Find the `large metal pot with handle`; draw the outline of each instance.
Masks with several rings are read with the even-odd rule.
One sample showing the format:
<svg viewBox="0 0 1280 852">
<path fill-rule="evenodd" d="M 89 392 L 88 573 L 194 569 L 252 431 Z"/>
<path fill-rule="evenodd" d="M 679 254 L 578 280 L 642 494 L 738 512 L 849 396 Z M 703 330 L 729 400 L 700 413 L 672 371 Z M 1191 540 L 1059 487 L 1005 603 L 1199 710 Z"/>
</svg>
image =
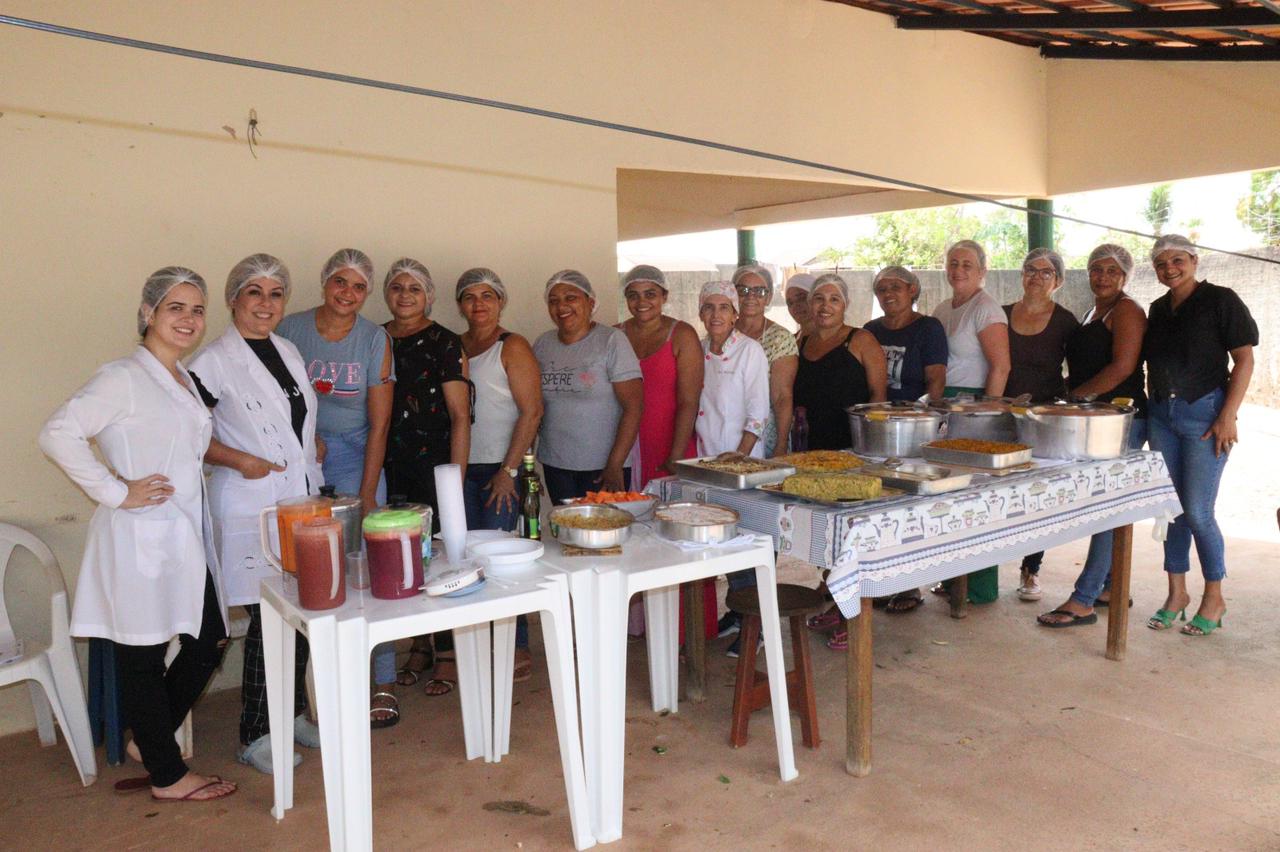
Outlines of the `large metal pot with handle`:
<svg viewBox="0 0 1280 852">
<path fill-rule="evenodd" d="M 946 439 L 967 439 L 1005 443 L 1015 442 L 1018 436 L 1017 425 L 1008 400 L 998 399 L 953 399 L 934 404 L 946 417 L 942 433 Z"/>
<path fill-rule="evenodd" d="M 1078 403 L 1057 402 L 1026 407 L 1014 407 L 1019 442 L 1032 445 L 1034 457 L 1058 459 L 1083 460 L 1115 458 L 1126 453 L 1135 410 L 1131 405 L 1111 403 L 1088 402 Z"/>
<path fill-rule="evenodd" d="M 883 403 L 871 403 L 852 406 L 847 409 L 855 452 L 876 457 L 918 457 L 921 445 L 937 438 L 944 415 L 921 403 L 895 401 Z"/>
</svg>

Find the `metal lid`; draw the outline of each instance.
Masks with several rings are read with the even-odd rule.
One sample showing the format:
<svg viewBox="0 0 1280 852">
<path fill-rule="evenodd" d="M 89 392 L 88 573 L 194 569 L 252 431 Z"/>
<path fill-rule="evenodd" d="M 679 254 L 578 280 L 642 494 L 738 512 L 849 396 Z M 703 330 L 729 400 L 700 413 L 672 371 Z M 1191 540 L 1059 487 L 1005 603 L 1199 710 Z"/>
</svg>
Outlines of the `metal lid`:
<svg viewBox="0 0 1280 852">
<path fill-rule="evenodd" d="M 846 408 L 846 412 L 853 416 L 863 417 L 870 420 L 917 420 L 930 419 L 941 420 L 941 415 L 923 403 L 903 401 L 890 401 L 892 402 L 870 403 L 860 404 Z"/>
<path fill-rule="evenodd" d="M 338 494 L 334 486 L 326 485 L 320 487 L 320 494 L 325 498 L 331 501 L 334 514 L 340 514 L 354 510 L 358 511 L 362 509 L 363 505 L 362 499 L 358 495 Z"/>
<path fill-rule="evenodd" d="M 1125 406 L 1102 402 L 1086 402 L 1078 403 L 1056 402 L 1032 406 L 1030 410 L 1033 414 L 1052 416 L 1120 416 L 1134 412 L 1134 408 L 1130 406 Z"/>
</svg>

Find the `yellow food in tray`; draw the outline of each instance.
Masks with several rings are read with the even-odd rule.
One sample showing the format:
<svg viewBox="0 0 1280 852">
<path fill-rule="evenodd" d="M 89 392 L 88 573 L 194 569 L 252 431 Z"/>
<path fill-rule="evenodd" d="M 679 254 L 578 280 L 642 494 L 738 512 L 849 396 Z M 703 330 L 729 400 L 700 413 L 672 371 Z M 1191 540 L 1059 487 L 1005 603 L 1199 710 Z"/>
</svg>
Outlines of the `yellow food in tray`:
<svg viewBox="0 0 1280 852">
<path fill-rule="evenodd" d="M 1012 443 L 956 438 L 930 442 L 926 446 L 933 448 L 996 455 L 1018 452 L 1029 449 L 1029 445 Z"/>
<path fill-rule="evenodd" d="M 882 480 L 876 477 L 847 473 L 830 473 L 808 474 L 803 473 L 790 476 L 783 481 L 781 491 L 812 499 L 830 501 L 840 501 L 870 499 L 881 496 L 882 490 Z"/>
<path fill-rule="evenodd" d="M 794 466 L 799 472 L 829 472 L 853 470 L 864 465 L 865 461 L 849 452 L 825 450 L 814 450 L 788 454 L 774 459 L 775 461 Z"/>
</svg>

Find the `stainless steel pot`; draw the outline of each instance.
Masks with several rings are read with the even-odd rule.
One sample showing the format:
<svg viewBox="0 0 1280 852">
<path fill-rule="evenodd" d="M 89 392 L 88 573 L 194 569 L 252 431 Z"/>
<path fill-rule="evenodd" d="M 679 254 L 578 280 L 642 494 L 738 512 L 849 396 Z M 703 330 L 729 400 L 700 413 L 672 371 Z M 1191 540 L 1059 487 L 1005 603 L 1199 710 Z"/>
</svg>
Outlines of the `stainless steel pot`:
<svg viewBox="0 0 1280 852">
<path fill-rule="evenodd" d="M 669 539 L 709 544 L 715 544 L 727 541 L 737 536 L 737 525 L 741 515 L 735 510 L 727 507 L 693 501 L 679 501 L 659 504 L 654 509 L 654 516 L 658 534 Z M 727 518 L 731 516 L 732 520 L 698 523 L 675 520 L 672 516 L 682 509 L 703 509 L 714 510 L 715 514 Z"/>
<path fill-rule="evenodd" d="M 919 457 L 921 445 L 937 438 L 943 418 L 942 414 L 921 403 L 903 402 L 858 404 L 847 409 L 854 449 L 857 453 L 880 457 Z"/>
<path fill-rule="evenodd" d="M 1017 441 L 1017 425 L 1009 403 L 1004 400 L 961 400 L 941 403 L 939 407 L 945 414 L 946 419 L 941 434 L 948 439 L 960 438 L 1005 443 Z"/>
<path fill-rule="evenodd" d="M 1041 458 L 1080 460 L 1116 458 L 1126 453 L 1135 409 L 1131 406 L 1102 403 L 1053 403 L 1013 409 L 1017 424 L 1018 441 L 1033 446 L 1033 456 Z"/>
<path fill-rule="evenodd" d="M 350 553 L 360 551 L 363 545 L 362 523 L 363 519 L 362 502 L 361 498 L 355 495 L 338 494 L 334 486 L 321 486 L 320 495 L 330 498 L 332 517 L 341 520 L 345 552 Z"/>
<path fill-rule="evenodd" d="M 553 534 L 562 544 L 588 549 L 605 549 L 621 545 L 629 538 L 631 525 L 635 518 L 627 511 L 608 505 L 594 504 L 592 505 L 560 506 L 552 510 L 548 516 Z M 603 519 L 618 525 L 608 529 L 590 529 L 566 525 L 563 521 L 575 518 Z"/>
</svg>

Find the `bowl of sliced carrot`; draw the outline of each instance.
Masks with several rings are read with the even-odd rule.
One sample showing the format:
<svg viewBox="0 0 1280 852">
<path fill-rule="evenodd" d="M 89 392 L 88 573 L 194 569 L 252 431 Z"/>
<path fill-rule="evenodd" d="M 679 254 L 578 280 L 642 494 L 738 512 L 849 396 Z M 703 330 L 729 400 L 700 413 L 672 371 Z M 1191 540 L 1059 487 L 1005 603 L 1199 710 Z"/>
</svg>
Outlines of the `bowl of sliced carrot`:
<svg viewBox="0 0 1280 852">
<path fill-rule="evenodd" d="M 571 505 L 589 505 L 604 504 L 611 505 L 629 512 L 638 519 L 650 512 L 657 501 L 656 497 L 639 492 L 629 491 L 588 491 L 584 497 L 569 501 Z"/>
</svg>

